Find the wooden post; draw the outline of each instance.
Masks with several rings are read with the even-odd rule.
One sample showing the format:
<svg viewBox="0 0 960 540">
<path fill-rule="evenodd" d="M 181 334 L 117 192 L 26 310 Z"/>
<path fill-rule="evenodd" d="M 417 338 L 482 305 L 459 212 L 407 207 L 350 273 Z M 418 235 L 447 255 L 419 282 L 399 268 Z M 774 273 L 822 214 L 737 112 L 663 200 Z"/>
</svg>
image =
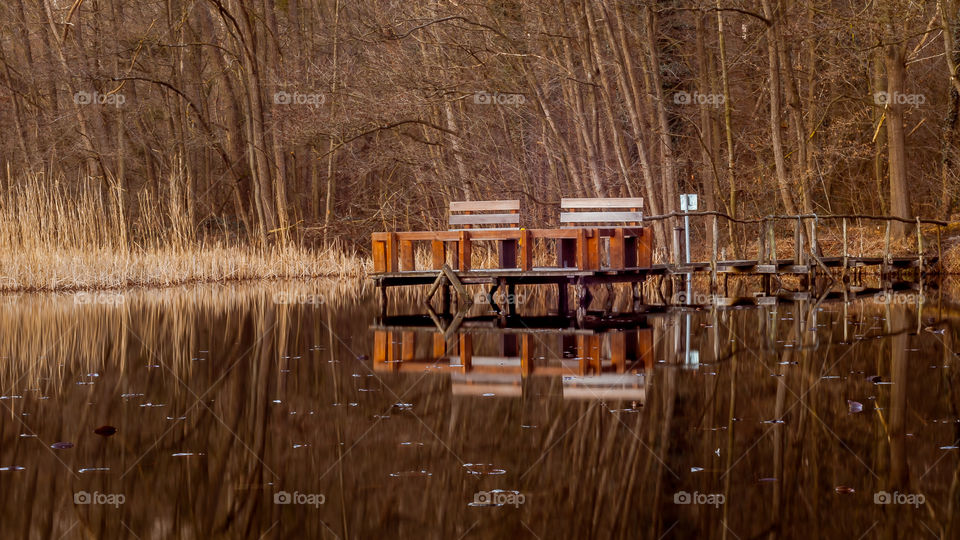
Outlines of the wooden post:
<svg viewBox="0 0 960 540">
<path fill-rule="evenodd" d="M 890 261 L 890 221 L 886 220 L 886 225 L 883 260 L 882 264 L 881 281 L 885 280 L 888 273 L 889 272 L 888 265 Z"/>
<path fill-rule="evenodd" d="M 847 226 L 847 222 L 846 218 L 843 218 L 842 223 L 842 239 L 843 243 L 842 264 L 842 276 L 846 276 L 848 265 L 848 241 Z"/>
<path fill-rule="evenodd" d="M 441 269 L 446 261 L 446 247 L 445 242 L 438 240 L 433 240 L 431 243 L 431 251 L 432 265 L 433 269 Z"/>
<path fill-rule="evenodd" d="M 916 217 L 917 241 L 919 278 L 923 273 L 923 252 L 922 237 L 920 217 Z"/>
<path fill-rule="evenodd" d="M 718 217 L 715 213 L 712 217 L 712 240 L 711 263 L 711 277 L 710 288 L 712 294 L 716 292 L 717 282 L 718 245 Z"/>
<path fill-rule="evenodd" d="M 810 267 L 808 270 L 811 290 L 816 290 L 816 278 L 818 269 L 818 265 L 814 264 L 816 261 L 818 256 L 817 243 L 817 233 L 816 229 L 817 225 L 817 218 L 813 218 L 811 221 L 810 240 L 810 249 L 812 257 L 808 258 L 808 262 L 810 263 Z"/>
<path fill-rule="evenodd" d="M 519 266 L 522 271 L 528 271 L 532 270 L 533 255 L 532 254 L 532 241 L 529 230 L 523 229 L 520 232 L 520 236 L 518 244 L 519 254 Z"/>
<path fill-rule="evenodd" d="M 460 231 L 459 234 L 458 250 L 459 266 L 459 271 L 467 271 L 471 270 L 471 246 L 470 233 L 467 231 Z"/>
<path fill-rule="evenodd" d="M 766 221 L 764 218 L 761 223 L 758 234 L 758 245 L 759 251 L 757 260 L 760 265 L 769 261 L 769 253 L 767 247 L 767 241 L 765 227 Z"/>
<path fill-rule="evenodd" d="M 672 255 L 671 259 L 673 260 L 674 266 L 679 266 L 681 261 L 680 252 L 681 238 L 682 232 L 682 228 L 676 227 L 673 229 L 672 248 Z"/>
<path fill-rule="evenodd" d="M 767 232 L 772 259 L 773 264 L 778 264 L 779 260 L 778 258 L 776 246 L 775 227 L 775 220 L 769 220 L 767 226 Z"/>
<path fill-rule="evenodd" d="M 798 217 L 795 227 L 795 258 L 794 265 L 803 265 L 803 249 L 802 218 Z"/>
<path fill-rule="evenodd" d="M 397 272 L 399 269 L 398 257 L 399 259 L 398 248 L 398 242 L 396 233 L 388 233 L 388 238 L 386 242 L 386 255 L 385 259 L 386 267 L 386 272 Z"/>
</svg>

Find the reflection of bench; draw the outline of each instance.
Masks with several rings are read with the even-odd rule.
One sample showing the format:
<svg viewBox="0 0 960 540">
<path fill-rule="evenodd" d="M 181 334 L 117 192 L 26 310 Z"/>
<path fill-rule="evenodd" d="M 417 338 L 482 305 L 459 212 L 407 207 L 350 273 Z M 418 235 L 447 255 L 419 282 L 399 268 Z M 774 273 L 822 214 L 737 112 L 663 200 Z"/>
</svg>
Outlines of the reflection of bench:
<svg viewBox="0 0 960 540">
<path fill-rule="evenodd" d="M 651 263 L 651 232 L 640 227 L 643 217 L 643 198 L 636 198 L 565 198 L 561 200 L 560 224 L 562 228 L 588 229 L 594 232 L 578 248 L 578 242 L 567 240 L 559 241 L 558 261 L 561 267 L 582 267 L 578 260 L 586 257 L 591 268 L 600 269 L 602 238 L 609 238 L 609 267 L 615 269 L 635 267 L 649 267 Z"/>
</svg>

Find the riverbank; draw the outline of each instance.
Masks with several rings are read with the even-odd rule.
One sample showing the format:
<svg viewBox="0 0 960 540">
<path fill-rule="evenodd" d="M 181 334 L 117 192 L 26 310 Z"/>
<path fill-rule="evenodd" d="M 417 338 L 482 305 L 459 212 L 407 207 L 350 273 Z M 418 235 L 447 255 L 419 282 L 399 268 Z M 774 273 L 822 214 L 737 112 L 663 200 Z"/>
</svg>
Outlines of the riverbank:
<svg viewBox="0 0 960 540">
<path fill-rule="evenodd" d="M 144 195 L 137 196 L 137 212 L 133 215 L 114 199 L 115 191 L 86 181 L 78 185 L 48 181 L 33 177 L 4 191 L 0 199 L 0 291 L 50 291 L 162 287 L 180 284 L 265 279 L 361 276 L 370 264 L 366 257 L 338 247 L 311 249 L 294 240 L 276 241 L 265 247 L 255 247 L 230 230 L 195 227 L 186 208 L 166 200 L 156 200 Z"/>
</svg>

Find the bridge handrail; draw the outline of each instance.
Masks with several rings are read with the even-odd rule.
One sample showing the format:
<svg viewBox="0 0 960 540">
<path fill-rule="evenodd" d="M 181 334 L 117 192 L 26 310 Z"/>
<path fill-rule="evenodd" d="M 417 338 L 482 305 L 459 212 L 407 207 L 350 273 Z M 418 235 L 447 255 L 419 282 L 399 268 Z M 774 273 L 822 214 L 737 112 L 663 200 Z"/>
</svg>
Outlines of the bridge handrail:
<svg viewBox="0 0 960 540">
<path fill-rule="evenodd" d="M 936 225 L 942 227 L 948 226 L 950 222 L 924 218 L 905 218 L 894 216 L 885 216 L 862 214 L 831 214 L 827 215 L 815 214 L 781 215 L 769 215 L 759 218 L 736 218 L 720 211 L 701 211 L 691 212 L 675 211 L 666 214 L 656 215 L 643 215 L 643 221 L 659 221 L 675 217 L 694 216 L 718 216 L 737 223 L 748 224 L 755 224 L 773 220 L 824 219 L 861 219 L 885 221 L 895 221 L 913 224 L 919 223 Z"/>
</svg>

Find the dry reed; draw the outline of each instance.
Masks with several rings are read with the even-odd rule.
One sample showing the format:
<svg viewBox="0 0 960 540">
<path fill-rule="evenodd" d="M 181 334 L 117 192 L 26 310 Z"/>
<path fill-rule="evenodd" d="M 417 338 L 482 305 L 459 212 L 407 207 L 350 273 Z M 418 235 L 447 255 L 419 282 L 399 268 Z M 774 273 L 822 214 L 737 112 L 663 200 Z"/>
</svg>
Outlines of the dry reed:
<svg viewBox="0 0 960 540">
<path fill-rule="evenodd" d="M 118 204 L 117 191 L 111 188 L 103 189 L 93 180 L 83 180 L 74 186 L 35 175 L 15 184 L 10 181 L 0 197 L 0 291 L 102 289 L 255 279 L 358 276 L 365 272 L 369 263 L 365 258 L 338 248 L 312 249 L 291 242 L 259 247 L 221 231 L 202 235 L 192 227 L 181 208 L 172 209 L 148 195 L 140 195 L 136 218 L 124 214 L 124 204 Z"/>
</svg>

